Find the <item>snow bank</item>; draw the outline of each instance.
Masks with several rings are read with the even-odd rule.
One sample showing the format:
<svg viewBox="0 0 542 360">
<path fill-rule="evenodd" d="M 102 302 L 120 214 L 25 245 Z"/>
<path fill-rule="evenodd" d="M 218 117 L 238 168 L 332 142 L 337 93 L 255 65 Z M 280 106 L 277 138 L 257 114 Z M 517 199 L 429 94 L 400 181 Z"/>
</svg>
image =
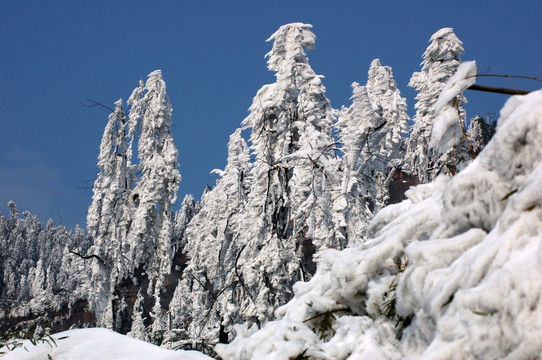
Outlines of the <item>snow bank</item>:
<svg viewBox="0 0 542 360">
<path fill-rule="evenodd" d="M 52 342 L 46 343 L 41 343 L 36 346 L 27 341 L 22 346 L 0 358 L 4 360 L 38 360 L 47 359 L 49 354 L 55 360 L 71 360 L 75 359 L 86 360 L 119 360 L 123 359 L 130 360 L 145 360 L 149 359 L 158 360 L 203 360 L 211 358 L 198 352 L 192 351 L 175 351 L 163 349 L 157 346 L 102 328 L 93 328 L 91 329 L 83 329 L 71 330 L 52 335 L 56 343 L 56 347 Z"/>
<path fill-rule="evenodd" d="M 527 95 L 511 97 L 502 110 L 496 135 L 474 162 L 453 178 L 438 177 L 433 183 L 416 187 L 407 192 L 408 200 L 382 209 L 369 226 L 369 240 L 341 251 L 329 250 L 323 253 L 317 272 L 309 283 L 296 283 L 294 299 L 276 311 L 277 319 L 260 330 L 237 327 L 237 337 L 230 345 L 217 345 L 216 350 L 222 358 L 251 359 L 286 359 L 302 355 L 317 359 L 450 359 L 499 358 L 518 359 L 542 357 L 542 219 L 542 90 Z"/>
</svg>

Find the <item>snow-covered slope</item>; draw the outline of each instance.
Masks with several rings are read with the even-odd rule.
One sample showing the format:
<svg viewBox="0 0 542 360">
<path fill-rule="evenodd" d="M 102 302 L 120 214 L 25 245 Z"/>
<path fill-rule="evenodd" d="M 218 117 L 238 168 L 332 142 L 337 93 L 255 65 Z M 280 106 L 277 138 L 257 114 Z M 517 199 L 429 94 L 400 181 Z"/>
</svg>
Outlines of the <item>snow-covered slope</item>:
<svg viewBox="0 0 542 360">
<path fill-rule="evenodd" d="M 49 354 L 55 360 L 139 360 L 204 360 L 212 358 L 195 351 L 177 351 L 167 350 L 143 341 L 119 334 L 110 330 L 100 328 L 71 330 L 53 335 L 57 346 L 50 341 L 46 343 L 39 343 L 36 347 L 27 341 L 22 346 L 0 358 L 4 360 L 37 360 L 47 359 Z"/>
<path fill-rule="evenodd" d="M 268 323 L 262 330 L 237 326 L 237 338 L 229 345 L 217 345 L 216 350 L 224 359 L 289 359 L 301 355 L 313 359 L 458 359 L 495 358 L 521 359 L 542 358 L 542 210 L 542 90 L 523 96 L 512 97 L 502 109 L 496 135 L 473 163 L 453 178 L 439 177 L 434 182 L 411 189 L 406 201 L 383 209 L 369 225 L 369 240 L 349 247 L 343 251 L 329 250 L 323 253 L 316 275 L 308 283 L 296 283 L 294 299 L 276 311 L 278 320 Z"/>
</svg>

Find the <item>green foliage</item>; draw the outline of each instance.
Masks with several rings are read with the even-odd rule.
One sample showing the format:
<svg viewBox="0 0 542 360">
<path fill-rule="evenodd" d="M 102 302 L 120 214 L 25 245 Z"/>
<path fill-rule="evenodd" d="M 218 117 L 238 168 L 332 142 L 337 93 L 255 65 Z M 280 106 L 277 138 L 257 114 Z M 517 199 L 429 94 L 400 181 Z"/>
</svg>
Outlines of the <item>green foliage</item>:
<svg viewBox="0 0 542 360">
<path fill-rule="evenodd" d="M 384 298 L 390 293 L 392 294 L 391 298 L 386 301 L 384 301 L 383 305 L 383 309 L 379 309 L 380 314 L 392 319 L 396 316 L 396 298 L 395 293 L 397 285 L 397 284 L 392 283 L 389 288 L 388 292 L 384 293 Z"/>
<path fill-rule="evenodd" d="M 322 316 L 316 319 L 316 324 L 315 331 L 319 336 L 321 340 L 325 340 L 330 338 L 335 335 L 335 331 L 332 326 L 334 321 L 337 319 L 333 312 L 328 311 L 324 313 L 323 312 Z"/>
<path fill-rule="evenodd" d="M 386 291 L 383 296 L 386 300 L 382 303 L 383 307 L 378 309 L 380 315 L 384 316 L 391 320 L 395 320 L 396 322 L 395 326 L 398 330 L 402 331 L 405 327 L 409 325 L 414 315 L 409 315 L 405 317 L 398 315 L 396 311 L 396 293 L 395 293 L 397 285 L 392 282 L 387 293 Z"/>
<path fill-rule="evenodd" d="M 151 337 L 150 342 L 158 346 L 161 346 L 165 339 L 165 330 L 158 330 L 151 333 Z"/>
<path fill-rule="evenodd" d="M 321 340 L 326 341 L 330 339 L 335 335 L 335 331 L 333 328 L 333 323 L 336 319 L 335 313 L 340 312 L 347 312 L 351 310 L 347 308 L 339 308 L 316 314 L 308 319 L 304 320 L 305 323 L 309 322 L 311 323 L 310 327 L 314 333 L 318 334 Z"/>
<path fill-rule="evenodd" d="M 398 276 L 405 270 L 408 264 L 408 259 L 405 259 L 405 261 L 398 265 L 398 272 L 393 279 L 389 286 L 387 291 L 383 295 L 383 300 L 382 307 L 378 306 L 378 304 L 374 304 L 378 309 L 378 314 L 387 317 L 388 319 L 396 321 L 395 328 L 397 328 L 401 334 L 402 330 L 408 326 L 413 318 L 413 313 L 405 317 L 398 315 L 396 311 L 396 304 L 397 300 L 396 295 L 396 291 L 397 285 L 396 281 Z"/>
</svg>

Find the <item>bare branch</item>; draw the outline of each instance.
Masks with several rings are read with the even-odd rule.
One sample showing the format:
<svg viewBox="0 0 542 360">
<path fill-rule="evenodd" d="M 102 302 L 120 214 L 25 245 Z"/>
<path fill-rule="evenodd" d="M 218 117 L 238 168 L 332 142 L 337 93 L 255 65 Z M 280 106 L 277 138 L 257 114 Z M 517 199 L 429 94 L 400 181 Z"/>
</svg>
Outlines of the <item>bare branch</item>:
<svg viewBox="0 0 542 360">
<path fill-rule="evenodd" d="M 88 259 L 95 258 L 102 262 L 104 265 L 105 263 L 105 262 L 102 258 L 97 255 L 93 254 L 92 255 L 88 255 L 86 256 L 72 250 L 69 251 L 69 252 L 80 257 L 85 260 Z"/>
<path fill-rule="evenodd" d="M 319 313 L 303 321 L 305 323 L 318 318 L 327 314 L 339 312 L 351 311 L 352 310 L 347 307 L 343 307 L 345 308 L 341 308 L 333 309 L 323 313 Z"/>
<path fill-rule="evenodd" d="M 504 94 L 509 95 L 525 95 L 530 93 L 530 91 L 511 89 L 495 87 L 484 86 L 480 85 L 473 85 L 466 89 L 471 90 L 488 92 Z"/>
<path fill-rule="evenodd" d="M 90 99 L 87 97 L 85 97 L 86 101 L 86 103 L 80 102 L 81 105 L 85 107 L 93 108 L 96 107 L 100 108 L 105 111 L 107 111 L 111 113 L 113 113 L 116 111 L 103 103 Z"/>
<path fill-rule="evenodd" d="M 542 76 L 534 77 L 518 75 L 495 74 L 494 74 L 478 74 L 471 76 L 470 76 L 466 78 L 477 77 L 498 77 L 510 79 L 511 78 L 522 79 L 531 80 L 535 81 L 542 82 Z"/>
</svg>

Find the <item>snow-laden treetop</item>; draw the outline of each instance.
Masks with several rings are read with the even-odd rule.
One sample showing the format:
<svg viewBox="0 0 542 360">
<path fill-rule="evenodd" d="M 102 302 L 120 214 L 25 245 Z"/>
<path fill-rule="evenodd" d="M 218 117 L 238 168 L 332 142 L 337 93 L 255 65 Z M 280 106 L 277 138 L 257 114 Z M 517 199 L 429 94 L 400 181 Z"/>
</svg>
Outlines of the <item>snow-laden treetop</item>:
<svg viewBox="0 0 542 360">
<path fill-rule="evenodd" d="M 316 38 L 315 34 L 311 31 L 312 25 L 300 23 L 292 23 L 281 26 L 271 37 L 267 39 L 268 42 L 273 41 L 273 46 L 271 51 L 265 55 L 268 57 L 268 69 L 274 71 L 280 72 L 281 67 L 284 62 L 308 63 L 305 51 L 314 49 L 315 42 Z"/>
<path fill-rule="evenodd" d="M 433 58 L 431 59 L 449 60 L 455 58 L 455 54 L 463 54 L 464 50 L 462 41 L 457 37 L 452 28 L 442 28 L 430 37 L 430 46 L 425 50 L 427 51 L 423 54 L 424 59 Z"/>
</svg>

